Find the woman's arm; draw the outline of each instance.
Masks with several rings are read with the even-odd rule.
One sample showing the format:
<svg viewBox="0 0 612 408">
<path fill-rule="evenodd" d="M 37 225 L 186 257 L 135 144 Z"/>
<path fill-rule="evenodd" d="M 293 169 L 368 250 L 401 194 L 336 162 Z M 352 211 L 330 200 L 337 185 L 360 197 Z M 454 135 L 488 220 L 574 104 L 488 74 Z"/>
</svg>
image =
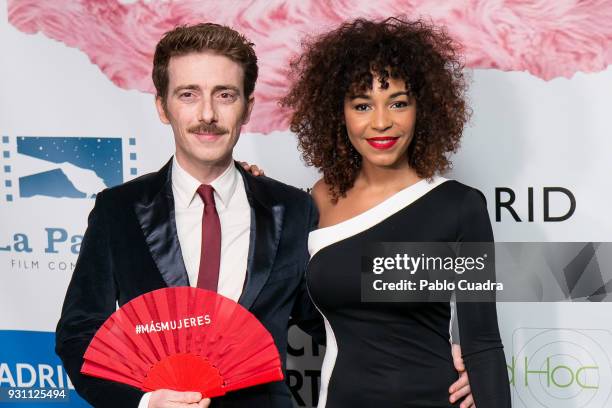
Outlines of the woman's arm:
<svg viewBox="0 0 612 408">
<path fill-rule="evenodd" d="M 457 302 L 457 312 L 463 357 L 469 377 L 471 388 L 477 408 L 511 408 L 511 401 L 509 383 L 505 357 L 498 326 L 496 307 L 495 302 Z M 493 236 L 484 196 L 477 190 L 471 189 L 464 197 L 460 212 L 458 240 L 462 242 L 493 242 Z"/>
</svg>

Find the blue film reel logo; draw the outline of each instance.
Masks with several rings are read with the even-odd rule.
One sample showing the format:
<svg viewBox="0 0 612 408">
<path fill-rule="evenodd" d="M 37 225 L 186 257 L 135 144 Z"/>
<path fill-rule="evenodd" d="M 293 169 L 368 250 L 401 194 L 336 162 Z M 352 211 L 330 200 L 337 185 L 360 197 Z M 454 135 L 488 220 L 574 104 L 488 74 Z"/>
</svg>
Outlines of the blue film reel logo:
<svg viewBox="0 0 612 408">
<path fill-rule="evenodd" d="M 2 136 L 2 160 L 3 180 L 2 185 L 4 202 L 39 196 L 59 198 L 93 198 L 98 191 L 123 183 L 125 172 L 131 177 L 138 175 L 137 165 L 136 138 L 106 137 L 20 136 L 14 137 Z"/>
</svg>

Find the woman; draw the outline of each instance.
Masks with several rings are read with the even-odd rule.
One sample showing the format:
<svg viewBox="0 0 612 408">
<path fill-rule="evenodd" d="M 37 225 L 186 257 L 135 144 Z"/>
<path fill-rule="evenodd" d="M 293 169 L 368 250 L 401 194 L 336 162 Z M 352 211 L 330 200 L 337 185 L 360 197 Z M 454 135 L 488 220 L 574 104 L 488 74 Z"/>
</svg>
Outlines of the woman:
<svg viewBox="0 0 612 408">
<path fill-rule="evenodd" d="M 477 190 L 438 176 L 451 166 L 447 155 L 457 149 L 469 112 L 464 98 L 466 83 L 455 44 L 443 31 L 424 22 L 391 18 L 381 22 L 357 19 L 304 44 L 304 53 L 292 63 L 292 88 L 281 104 L 293 110 L 291 130 L 297 134 L 300 148 L 307 163 L 321 170 L 324 177 L 313 187 L 313 196 L 320 213 L 319 229 L 311 233 L 309 240 L 311 259 L 308 269 L 308 283 L 311 296 L 326 319 L 328 345 L 323 365 L 319 408 L 372 407 L 450 407 L 446 387 L 456 379 L 449 340 L 450 308 L 449 303 L 364 303 L 360 297 L 360 254 L 366 244 L 372 242 L 487 242 L 493 239 L 483 194 Z M 463 303 L 457 305 L 462 348 L 476 407 L 510 407 L 509 385 L 494 303 Z"/>
</svg>

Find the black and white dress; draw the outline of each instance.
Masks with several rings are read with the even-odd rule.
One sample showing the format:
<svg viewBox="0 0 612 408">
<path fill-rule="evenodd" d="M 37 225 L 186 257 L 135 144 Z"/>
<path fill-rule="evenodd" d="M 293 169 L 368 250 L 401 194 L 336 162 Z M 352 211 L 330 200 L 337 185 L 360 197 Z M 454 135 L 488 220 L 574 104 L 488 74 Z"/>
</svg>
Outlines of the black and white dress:
<svg viewBox="0 0 612 408">
<path fill-rule="evenodd" d="M 484 197 L 479 191 L 457 182 L 437 177 L 431 181 L 423 180 L 402 190 L 380 204 L 357 216 L 335 225 L 313 231 L 309 238 L 310 260 L 307 279 L 310 295 L 324 317 L 327 335 L 327 347 L 322 369 L 319 408 L 371 407 L 378 408 L 411 407 L 452 407 L 448 400 L 448 388 L 458 378 L 451 356 L 450 328 L 453 317 L 449 303 L 361 303 L 360 298 L 360 261 L 364 245 L 373 242 L 490 242 L 493 238 Z M 463 358 L 468 371 L 472 391 L 478 408 L 505 408 L 511 405 L 506 363 L 498 328 L 495 303 L 458 303 L 457 313 Z"/>
</svg>

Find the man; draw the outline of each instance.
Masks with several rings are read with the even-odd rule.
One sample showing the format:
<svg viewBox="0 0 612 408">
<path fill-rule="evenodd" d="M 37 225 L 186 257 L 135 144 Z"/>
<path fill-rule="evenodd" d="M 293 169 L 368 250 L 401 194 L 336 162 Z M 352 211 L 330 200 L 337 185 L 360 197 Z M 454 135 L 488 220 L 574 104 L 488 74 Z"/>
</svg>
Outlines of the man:
<svg viewBox="0 0 612 408">
<path fill-rule="evenodd" d="M 157 93 L 156 104 L 161 121 L 172 126 L 176 148 L 175 157 L 159 171 L 99 193 L 89 219 L 76 267 L 68 289 L 56 335 L 56 348 L 77 391 L 94 406 L 125 407 L 206 407 L 210 402 L 198 393 L 161 390 L 146 394 L 130 386 L 80 375 L 84 352 L 98 328 L 119 306 L 144 293 L 168 286 L 195 286 L 209 288 L 237 301 L 252 312 L 272 334 L 285 366 L 289 317 L 319 341 L 324 339 L 323 323 L 306 292 L 303 271 L 308 260 L 307 235 L 317 224 L 316 209 L 307 193 L 264 177 L 254 177 L 233 163 L 232 153 L 242 126 L 248 122 L 254 101 L 253 92 L 258 72 L 257 59 L 251 44 L 242 35 L 227 27 L 208 23 L 177 28 L 167 33 L 157 46 L 154 59 L 153 78 Z M 276 382 L 234 392 L 213 401 L 212 407 L 291 407 L 291 399 L 285 383 Z M 464 381 L 456 383 L 461 393 L 470 392 Z"/>
</svg>

